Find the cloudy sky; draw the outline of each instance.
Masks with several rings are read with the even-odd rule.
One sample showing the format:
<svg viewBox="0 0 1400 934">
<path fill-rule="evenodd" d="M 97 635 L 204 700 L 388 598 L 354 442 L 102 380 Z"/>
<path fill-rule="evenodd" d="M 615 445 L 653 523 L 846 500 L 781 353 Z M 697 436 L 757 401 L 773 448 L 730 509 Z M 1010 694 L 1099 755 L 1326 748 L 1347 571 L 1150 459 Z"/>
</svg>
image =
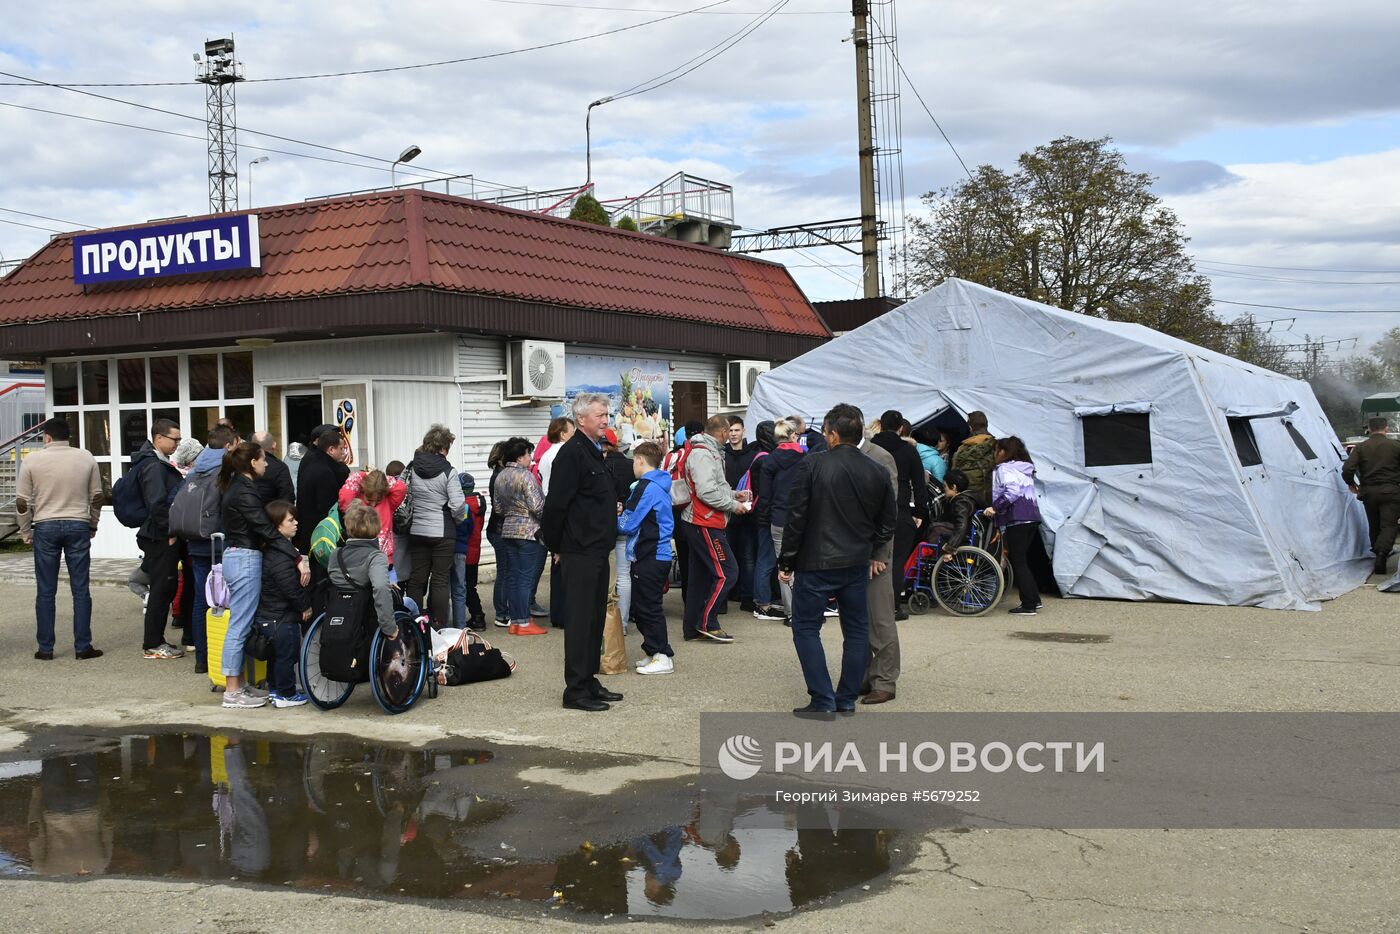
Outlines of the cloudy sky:
<svg viewBox="0 0 1400 934">
<path fill-rule="evenodd" d="M 721 56 L 666 86 L 594 111 L 594 175 L 602 198 L 637 194 L 680 169 L 734 185 L 737 221 L 750 229 L 857 215 L 854 69 L 849 8 L 845 0 L 791 0 L 760 26 L 758 17 L 782 0 L 481 0 L 320 2 L 191 4 L 169 0 L 7 5 L 0 34 L 0 71 L 56 83 L 175 83 L 169 86 L 87 88 L 170 112 L 166 114 L 0 76 L 0 146 L 0 255 L 15 260 L 41 247 L 51 228 L 112 225 L 208 210 L 202 96 L 191 57 L 207 37 L 235 34 L 248 81 L 238 87 L 241 203 L 247 205 L 247 161 L 265 153 L 271 160 L 254 168 L 254 202 L 263 206 L 389 184 L 386 162 L 411 142 L 424 154 L 400 174 L 422 170 L 544 189 L 583 181 L 586 104 L 661 75 L 753 26 L 759 27 Z M 1018 153 L 1060 135 L 1112 136 L 1184 220 L 1200 268 L 1213 276 L 1218 300 L 1345 312 L 1325 314 L 1221 303 L 1220 314 L 1297 320 L 1274 325 L 1285 339 L 1359 337 L 1364 345 L 1400 320 L 1400 5 L 1390 0 L 1209 0 L 1113 0 L 897 0 L 899 59 L 966 161 L 1010 167 Z M 903 100 L 903 170 L 910 210 L 921 193 L 955 182 L 962 170 L 907 87 Z M 857 295 L 855 256 L 829 248 L 782 255 L 813 300 Z M 458 64 L 358 76 L 304 80 L 259 80 L 410 65 L 521 49 L 636 26 L 563 46 Z M 340 153 L 256 134 L 253 130 L 346 151 Z"/>
</svg>

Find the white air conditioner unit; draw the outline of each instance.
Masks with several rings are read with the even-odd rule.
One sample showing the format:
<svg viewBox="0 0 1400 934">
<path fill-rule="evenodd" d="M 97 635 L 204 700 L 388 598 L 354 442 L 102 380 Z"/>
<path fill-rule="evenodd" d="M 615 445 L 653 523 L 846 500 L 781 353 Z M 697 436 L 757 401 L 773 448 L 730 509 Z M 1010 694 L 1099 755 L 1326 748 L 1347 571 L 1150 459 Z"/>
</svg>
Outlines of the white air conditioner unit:
<svg viewBox="0 0 1400 934">
<path fill-rule="evenodd" d="M 744 360 L 728 361 L 725 396 L 726 407 L 746 407 L 751 399 L 760 375 L 769 371 L 771 364 L 766 361 Z"/>
<path fill-rule="evenodd" d="M 565 396 L 565 344 L 558 342 L 522 340 L 509 343 L 507 349 L 507 396 L 513 399 L 533 398 L 560 399 Z"/>
</svg>

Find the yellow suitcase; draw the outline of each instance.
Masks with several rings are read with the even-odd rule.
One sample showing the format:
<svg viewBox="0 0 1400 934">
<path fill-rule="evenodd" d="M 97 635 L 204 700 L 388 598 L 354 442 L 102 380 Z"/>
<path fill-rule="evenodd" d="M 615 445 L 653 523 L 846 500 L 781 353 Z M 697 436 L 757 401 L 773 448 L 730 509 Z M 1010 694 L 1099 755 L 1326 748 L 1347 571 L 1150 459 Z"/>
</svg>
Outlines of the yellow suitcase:
<svg viewBox="0 0 1400 934">
<path fill-rule="evenodd" d="M 226 682 L 221 663 L 223 647 L 231 616 L 230 609 L 210 607 L 206 616 L 206 628 L 208 651 L 208 673 L 213 686 L 212 690 L 225 690 Z M 253 659 L 245 653 L 245 669 L 250 683 L 257 685 L 267 679 L 267 662 Z"/>
</svg>

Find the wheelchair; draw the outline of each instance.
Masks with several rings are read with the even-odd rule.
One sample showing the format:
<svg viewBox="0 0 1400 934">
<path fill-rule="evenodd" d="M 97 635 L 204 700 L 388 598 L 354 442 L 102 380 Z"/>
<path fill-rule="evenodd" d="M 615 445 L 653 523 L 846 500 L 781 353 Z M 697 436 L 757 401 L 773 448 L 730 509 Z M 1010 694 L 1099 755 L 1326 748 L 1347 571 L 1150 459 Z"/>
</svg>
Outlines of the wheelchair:
<svg viewBox="0 0 1400 934">
<path fill-rule="evenodd" d="M 431 639 L 426 622 L 419 615 L 412 601 L 395 593 L 394 613 L 399 629 L 397 638 L 389 639 L 376 627 L 362 668 L 375 700 L 386 713 L 397 714 L 408 711 L 426 690 L 431 697 L 436 695 L 437 685 L 433 668 Z M 303 690 L 313 704 L 324 711 L 338 708 L 348 700 L 357 683 L 333 680 L 322 672 L 320 662 L 321 637 L 325 614 L 321 613 L 312 623 L 302 640 L 300 672 Z"/>
<path fill-rule="evenodd" d="M 952 560 L 945 562 L 941 560 L 942 539 L 932 543 L 919 543 L 905 565 L 905 587 L 909 594 L 909 612 L 915 616 L 927 613 L 934 602 L 951 614 L 962 617 L 982 616 L 995 607 L 1012 588 L 1013 580 L 1012 571 L 1006 557 L 1001 534 L 992 522 L 979 513 L 974 518 L 966 541 L 954 550 Z"/>
</svg>

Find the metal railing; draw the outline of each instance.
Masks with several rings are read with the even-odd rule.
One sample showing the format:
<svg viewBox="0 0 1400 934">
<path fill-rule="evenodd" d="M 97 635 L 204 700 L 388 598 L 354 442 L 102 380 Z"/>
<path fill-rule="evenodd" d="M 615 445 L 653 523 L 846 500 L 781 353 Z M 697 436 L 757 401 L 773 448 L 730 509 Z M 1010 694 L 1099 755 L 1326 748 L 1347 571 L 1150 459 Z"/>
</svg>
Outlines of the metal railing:
<svg viewBox="0 0 1400 934">
<path fill-rule="evenodd" d="M 631 198 L 611 199 L 601 203 L 614 222 L 624 216 L 629 216 L 645 231 L 683 220 L 700 220 L 732 226 L 734 214 L 732 186 L 681 172 L 674 175 L 642 194 Z"/>
<path fill-rule="evenodd" d="M 0 444 L 0 542 L 18 532 L 18 523 L 15 514 L 15 502 L 17 498 L 18 476 L 23 457 L 33 450 L 43 449 L 43 419 L 37 425 Z"/>
</svg>

